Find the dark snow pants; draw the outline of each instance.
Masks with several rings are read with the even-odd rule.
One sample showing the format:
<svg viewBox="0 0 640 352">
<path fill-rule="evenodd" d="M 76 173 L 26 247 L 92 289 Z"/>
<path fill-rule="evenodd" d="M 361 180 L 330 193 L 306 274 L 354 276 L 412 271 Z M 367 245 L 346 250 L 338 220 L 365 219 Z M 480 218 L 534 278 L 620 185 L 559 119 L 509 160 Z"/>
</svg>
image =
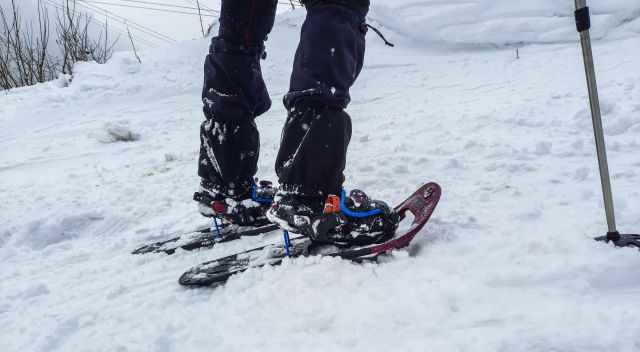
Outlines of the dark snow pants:
<svg viewBox="0 0 640 352">
<path fill-rule="evenodd" d="M 338 194 L 343 184 L 347 148 L 351 135 L 351 119 L 344 110 L 350 101 L 349 90 L 362 69 L 365 46 L 365 18 L 368 7 L 349 7 L 337 1 L 325 0 L 307 6 L 307 16 L 302 28 L 300 42 L 295 56 L 289 92 L 283 100 L 288 113 L 276 162 L 276 171 L 282 189 L 302 195 L 325 198 L 327 194 Z M 208 189 L 229 196 L 238 197 L 247 192 L 257 171 L 259 151 L 259 136 L 254 119 L 268 110 L 271 103 L 261 74 L 260 59 L 264 52 L 263 44 L 274 23 L 276 0 L 222 0 L 219 35 L 213 39 L 205 64 L 205 79 L 202 95 L 205 119 L 201 127 L 201 145 L 199 163 L 199 173 Z"/>
</svg>

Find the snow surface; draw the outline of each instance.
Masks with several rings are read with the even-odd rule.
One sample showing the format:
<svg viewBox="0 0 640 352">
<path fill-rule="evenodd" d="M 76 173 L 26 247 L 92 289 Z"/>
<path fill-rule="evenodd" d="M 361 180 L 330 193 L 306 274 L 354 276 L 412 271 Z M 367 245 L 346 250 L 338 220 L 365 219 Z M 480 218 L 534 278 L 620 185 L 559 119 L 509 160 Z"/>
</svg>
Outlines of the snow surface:
<svg viewBox="0 0 640 352">
<path fill-rule="evenodd" d="M 414 41 L 421 43 L 434 43 L 439 45 L 477 47 L 512 45 L 516 46 L 533 43 L 575 42 L 574 1 L 542 0 L 533 1 L 513 0 L 452 0 L 448 1 L 436 0 L 381 0 L 372 2 L 374 6 L 370 17 L 395 30 Z M 592 36 L 596 38 L 637 36 L 640 32 L 640 2 L 627 0 L 607 0 L 591 4 L 592 22 Z"/>
<path fill-rule="evenodd" d="M 543 0 L 514 14 L 515 2 L 499 1 L 455 5 L 496 4 L 483 12 L 471 11 L 479 32 L 458 12 L 432 13 L 434 1 L 401 1 L 376 4 L 371 17 L 399 47 L 388 49 L 371 33 L 364 72 L 353 90 L 350 112 L 355 128 L 349 154 L 346 187 L 358 187 L 394 204 L 425 181 L 439 181 L 445 192 L 432 220 L 407 251 L 398 251 L 380 265 L 359 265 L 335 259 L 305 258 L 287 261 L 280 267 L 251 270 L 233 278 L 222 288 L 190 290 L 177 285 L 177 276 L 194 264 L 279 238 L 252 238 L 221 245 L 211 250 L 164 255 L 130 256 L 136 246 L 205 224 L 190 198 L 198 183 L 196 175 L 203 57 L 207 49 L 207 41 L 191 41 L 170 49 L 142 52 L 142 66 L 128 53 L 118 53 L 108 65 L 80 64 L 73 78 L 0 93 L 0 351 L 606 351 L 640 351 L 639 252 L 617 248 L 590 240 L 606 231 L 580 49 L 568 23 L 566 37 L 550 45 L 531 29 L 516 57 L 508 27 L 528 22 L 552 23 L 556 17 L 569 18 L 570 7 Z M 619 13 L 636 13 L 635 19 L 606 21 L 606 33 L 594 46 L 620 230 L 639 230 L 640 72 L 637 1 L 610 1 L 593 10 L 619 19 Z M 303 11 L 281 15 L 268 44 L 269 56 L 263 67 L 275 103 L 272 110 L 257 120 L 263 137 L 259 176 L 274 179 L 273 164 L 286 111 L 277 103 L 286 91 L 292 58 Z M 460 26 L 468 22 L 469 35 L 441 41 L 448 26 L 429 22 L 446 18 Z M 136 138 L 128 143 L 113 137 L 113 131 Z"/>
</svg>

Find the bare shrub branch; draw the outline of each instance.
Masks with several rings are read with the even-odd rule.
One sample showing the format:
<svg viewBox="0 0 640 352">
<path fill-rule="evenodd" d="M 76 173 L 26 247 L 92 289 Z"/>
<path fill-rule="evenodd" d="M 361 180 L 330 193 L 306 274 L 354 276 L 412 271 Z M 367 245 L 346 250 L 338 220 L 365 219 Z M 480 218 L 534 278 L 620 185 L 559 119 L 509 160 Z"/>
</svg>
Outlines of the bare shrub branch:
<svg viewBox="0 0 640 352">
<path fill-rule="evenodd" d="M 128 26 L 127 27 L 127 31 L 132 47 L 134 54 L 136 58 L 141 65 L 142 61 L 137 52 L 134 42 L 133 37 L 130 30 Z"/>
<path fill-rule="evenodd" d="M 88 15 L 77 10 L 76 5 L 76 0 L 66 0 L 57 13 L 55 22 L 51 21 L 46 5 L 42 0 L 37 1 L 35 21 L 25 22 L 22 17 L 20 8 L 16 5 L 16 0 L 11 0 L 8 10 L 0 5 L 0 89 L 8 89 L 30 85 L 55 79 L 59 73 L 72 74 L 72 70 L 75 63 L 81 61 L 94 61 L 98 63 L 104 63 L 111 58 L 117 40 L 110 40 L 108 22 L 105 22 L 100 32 L 93 38 L 90 32 L 92 18 Z M 51 46 L 51 24 L 55 25 L 56 38 L 54 47 Z"/>
</svg>

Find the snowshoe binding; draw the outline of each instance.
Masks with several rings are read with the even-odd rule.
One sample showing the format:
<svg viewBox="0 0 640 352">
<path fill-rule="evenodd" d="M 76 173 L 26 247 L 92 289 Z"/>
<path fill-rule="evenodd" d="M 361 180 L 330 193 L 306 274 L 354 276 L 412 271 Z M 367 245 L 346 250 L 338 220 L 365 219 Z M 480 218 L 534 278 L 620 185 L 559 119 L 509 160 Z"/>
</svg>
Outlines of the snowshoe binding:
<svg viewBox="0 0 640 352">
<path fill-rule="evenodd" d="M 207 182 L 203 180 L 199 192 L 194 193 L 193 199 L 198 203 L 199 211 L 204 217 L 215 217 L 223 219 L 225 222 L 241 226 L 252 226 L 259 227 L 270 223 L 265 214 L 271 205 L 276 191 L 271 182 L 263 180 L 253 184 L 249 190 L 238 196 L 230 196 L 218 191 Z"/>
<path fill-rule="evenodd" d="M 268 219 L 277 224 L 282 228 L 292 232 L 308 236 L 316 243 L 323 243 L 341 246 L 362 246 L 386 241 L 394 235 L 399 223 L 399 216 L 384 202 L 377 200 L 371 200 L 362 190 L 353 190 L 348 195 L 343 191 L 340 196 L 330 195 L 324 203 L 318 198 L 305 197 L 293 194 L 277 194 L 276 199 L 267 213 Z"/>
</svg>

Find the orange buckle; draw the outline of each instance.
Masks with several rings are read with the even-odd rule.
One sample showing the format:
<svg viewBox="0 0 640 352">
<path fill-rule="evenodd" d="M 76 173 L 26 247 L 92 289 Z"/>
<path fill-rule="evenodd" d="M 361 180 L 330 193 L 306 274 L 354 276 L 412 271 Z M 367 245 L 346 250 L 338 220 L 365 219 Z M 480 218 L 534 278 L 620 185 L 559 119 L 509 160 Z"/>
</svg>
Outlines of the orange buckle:
<svg viewBox="0 0 640 352">
<path fill-rule="evenodd" d="M 326 200 L 323 213 L 326 214 L 339 213 L 340 211 L 340 199 L 338 196 L 334 195 L 329 195 Z"/>
</svg>

